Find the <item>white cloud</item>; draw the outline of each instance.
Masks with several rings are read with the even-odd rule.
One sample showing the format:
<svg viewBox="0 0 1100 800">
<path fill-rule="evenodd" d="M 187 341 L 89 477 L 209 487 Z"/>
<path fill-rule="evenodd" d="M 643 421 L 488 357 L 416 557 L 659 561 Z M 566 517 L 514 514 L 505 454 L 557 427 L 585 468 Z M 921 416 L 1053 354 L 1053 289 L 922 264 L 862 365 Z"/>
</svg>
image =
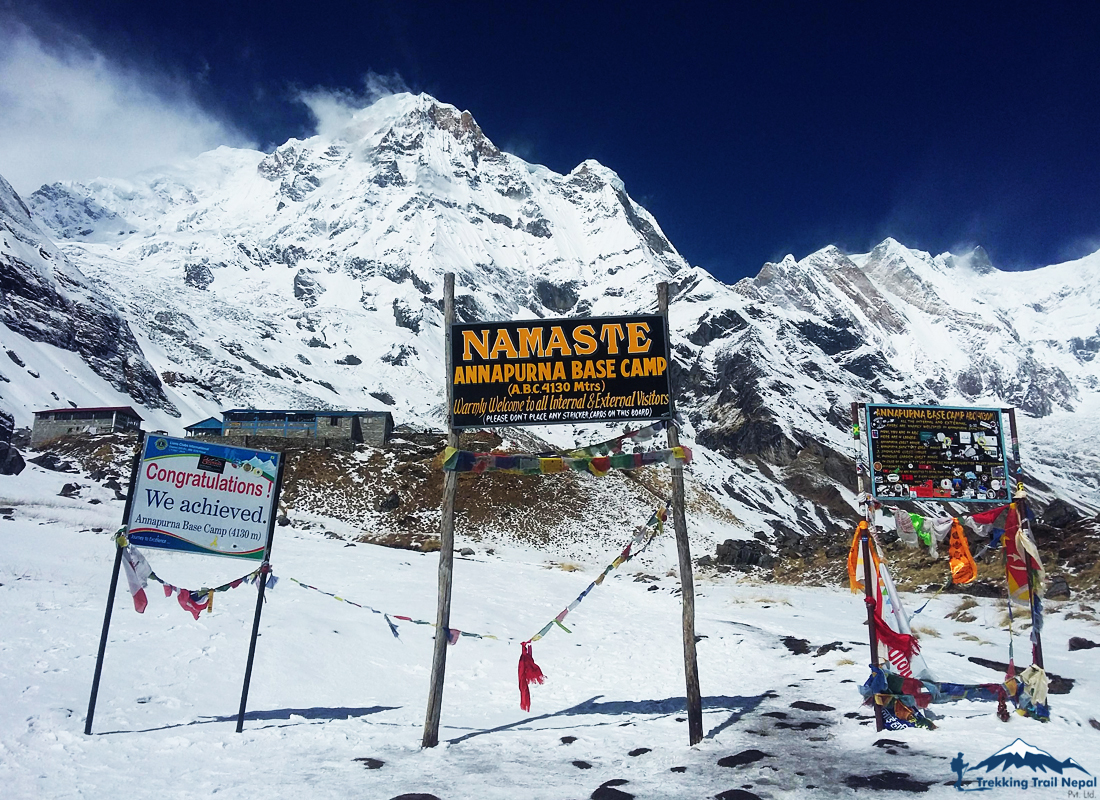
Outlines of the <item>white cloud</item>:
<svg viewBox="0 0 1100 800">
<path fill-rule="evenodd" d="M 251 146 L 246 137 L 202 108 L 192 98 L 185 83 L 137 71 L 116 63 L 78 39 L 48 46 L 23 24 L 0 18 L 0 96 L 0 173 L 21 193 L 30 193 L 44 183 L 60 180 L 85 180 L 97 177 L 124 177 L 151 167 L 176 162 L 222 145 Z"/>
<path fill-rule="evenodd" d="M 396 72 L 389 75 L 380 75 L 369 71 L 363 78 L 364 90 L 360 92 L 338 89 L 316 88 L 297 92 L 297 99 L 307 107 L 316 122 L 316 133 L 328 138 L 336 135 L 350 124 L 356 112 L 371 105 L 383 97 L 397 93 L 410 91 L 403 80 Z"/>
</svg>

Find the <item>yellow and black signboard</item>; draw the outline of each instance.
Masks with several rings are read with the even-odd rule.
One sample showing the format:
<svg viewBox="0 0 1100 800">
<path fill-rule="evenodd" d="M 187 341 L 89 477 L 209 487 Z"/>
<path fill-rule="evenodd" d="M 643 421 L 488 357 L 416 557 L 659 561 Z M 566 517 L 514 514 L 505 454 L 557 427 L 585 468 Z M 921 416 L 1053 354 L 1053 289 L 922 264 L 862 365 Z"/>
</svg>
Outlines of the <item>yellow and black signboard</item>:
<svg viewBox="0 0 1100 800">
<path fill-rule="evenodd" d="M 1008 466 L 1005 446 L 1002 413 L 999 409 L 884 405 L 867 404 L 867 424 L 874 497 L 965 502 L 1007 503 L 1009 498 Z"/>
<path fill-rule="evenodd" d="M 451 327 L 450 377 L 452 392 L 451 424 L 453 428 L 538 425 L 563 423 L 671 419 L 668 339 L 664 316 L 659 315 L 560 319 L 507 322 L 456 324 Z"/>
</svg>

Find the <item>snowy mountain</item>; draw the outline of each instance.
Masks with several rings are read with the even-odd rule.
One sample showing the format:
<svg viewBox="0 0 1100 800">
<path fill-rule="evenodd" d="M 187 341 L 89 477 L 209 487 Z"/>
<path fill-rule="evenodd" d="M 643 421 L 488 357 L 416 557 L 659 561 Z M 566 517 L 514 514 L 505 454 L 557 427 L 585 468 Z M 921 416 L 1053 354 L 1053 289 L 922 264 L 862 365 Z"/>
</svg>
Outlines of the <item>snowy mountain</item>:
<svg viewBox="0 0 1100 800">
<path fill-rule="evenodd" d="M 1010 767 L 1027 767 L 1034 771 L 1047 772 L 1048 770 L 1061 774 L 1067 769 L 1074 768 L 1086 774 L 1091 774 L 1071 758 L 1060 761 L 1044 750 L 1034 747 L 1017 737 L 1012 743 L 968 770 L 976 771 L 984 767 L 987 773 L 998 767 L 1003 771 Z"/>
<path fill-rule="evenodd" d="M 0 321 L 4 326 L 3 344 L 14 366 L 37 381 L 46 373 L 46 384 L 27 391 L 26 380 L 17 380 L 8 391 L 0 391 L 0 397 L 13 408 L 23 425 L 29 421 L 25 409 L 28 403 L 38 408 L 60 405 L 51 376 L 59 361 L 72 361 L 78 372 L 92 372 L 90 383 L 110 385 L 106 391 L 177 417 L 178 412 L 162 391 L 160 379 L 146 360 L 126 321 L 102 292 L 98 291 L 31 219 L 30 212 L 9 184 L 0 176 Z M 12 380 L 0 374 L 2 382 L 12 385 Z M 77 359 L 66 359 L 63 353 L 76 354 Z M 80 385 L 69 390 L 82 394 Z"/>
<path fill-rule="evenodd" d="M 363 109 L 337 134 L 290 141 L 270 153 L 220 148 L 186 163 L 132 179 L 46 185 L 27 199 L 35 219 L 61 244 L 55 249 L 119 308 L 164 384 L 164 399 L 183 414 L 175 420 L 167 403 L 134 393 L 155 424 L 171 431 L 223 409 L 240 406 L 365 408 L 392 411 L 397 422 L 439 428 L 443 423 L 442 273 L 456 272 L 458 314 L 462 320 L 654 312 L 656 282 L 670 282 L 674 371 L 687 440 L 698 447 L 692 482 L 734 522 L 700 524 L 697 534 L 719 539 L 763 532 L 789 543 L 805 534 L 849 530 L 855 481 L 848 406 L 853 399 L 1016 406 L 1021 412 L 1021 441 L 1032 488 L 1041 500 L 1060 496 L 1091 510 L 1100 509 L 1100 358 L 1100 325 L 1100 255 L 1025 273 L 999 272 L 982 251 L 932 256 L 888 239 L 866 255 L 847 255 L 832 247 L 765 266 L 756 277 L 730 286 L 684 261 L 648 212 L 632 200 L 614 172 L 591 160 L 562 176 L 497 149 L 469 114 L 424 95 L 399 94 Z M 563 426 L 536 431 L 555 444 L 588 443 L 608 432 Z M 42 394 L 13 409 L 26 425 L 30 410 L 57 403 Z M 50 388 L 67 401 L 73 392 L 63 380 Z"/>
</svg>

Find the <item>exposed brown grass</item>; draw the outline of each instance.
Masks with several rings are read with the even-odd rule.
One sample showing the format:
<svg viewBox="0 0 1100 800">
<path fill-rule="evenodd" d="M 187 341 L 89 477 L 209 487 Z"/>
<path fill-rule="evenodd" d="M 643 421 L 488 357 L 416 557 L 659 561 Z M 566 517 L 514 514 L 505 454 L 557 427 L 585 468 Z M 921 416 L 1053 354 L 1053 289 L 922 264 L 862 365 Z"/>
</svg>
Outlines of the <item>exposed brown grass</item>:
<svg viewBox="0 0 1100 800">
<path fill-rule="evenodd" d="M 959 622 L 967 623 L 976 621 L 977 617 L 969 612 L 969 609 L 977 607 L 978 603 L 972 598 L 967 598 L 963 599 L 954 610 L 945 615 L 945 618 L 952 619 Z"/>
<path fill-rule="evenodd" d="M 933 627 L 926 625 L 913 625 L 911 628 L 912 632 L 921 636 L 927 636 L 931 638 L 941 638 L 941 634 Z"/>
</svg>

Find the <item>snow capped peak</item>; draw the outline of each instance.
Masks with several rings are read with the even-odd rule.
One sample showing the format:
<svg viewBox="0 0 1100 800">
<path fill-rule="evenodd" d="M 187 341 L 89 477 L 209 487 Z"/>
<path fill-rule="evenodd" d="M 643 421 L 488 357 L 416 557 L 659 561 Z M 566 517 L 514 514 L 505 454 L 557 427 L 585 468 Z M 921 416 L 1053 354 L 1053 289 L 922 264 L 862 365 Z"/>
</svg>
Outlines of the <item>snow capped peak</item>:
<svg viewBox="0 0 1100 800">
<path fill-rule="evenodd" d="M 369 153 L 375 148 L 407 151 L 428 145 L 434 136 L 444 134 L 483 157 L 497 157 L 500 152 L 486 136 L 469 111 L 461 111 L 455 106 L 441 102 L 427 94 L 398 93 L 380 98 L 372 104 L 354 112 L 342 126 L 320 139 L 325 144 L 340 143 L 353 146 L 364 145 Z"/>
<path fill-rule="evenodd" d="M 1024 756 L 1030 754 L 1046 756 L 1050 757 L 1050 753 L 1036 747 L 1030 745 L 1020 738 L 1017 738 L 1011 743 L 994 754 L 996 756 L 1013 754 L 1014 755 Z"/>
<path fill-rule="evenodd" d="M 625 191 L 625 186 L 618 174 L 595 159 L 586 159 L 569 173 L 570 178 L 589 182 L 593 185 L 605 184 L 620 192 Z"/>
<path fill-rule="evenodd" d="M 731 288 L 686 264 L 649 213 L 631 199 L 616 172 L 591 159 L 562 175 L 497 150 L 470 114 L 425 94 L 391 95 L 340 117 L 346 123 L 304 140 L 290 140 L 270 153 L 225 149 L 131 180 L 49 187 L 28 198 L 35 219 L 64 241 L 63 252 L 123 307 L 185 424 L 231 406 L 386 409 L 398 422 L 436 427 L 443 421 L 443 321 L 438 299 L 444 272 L 456 274 L 456 311 L 460 321 L 624 314 L 653 310 L 655 283 L 668 279 L 674 291 L 671 342 L 684 379 L 682 408 L 715 458 L 760 458 L 785 469 L 810 440 L 849 460 L 854 452 L 844 421 L 850 400 L 869 397 L 896 402 L 1014 405 L 1038 418 L 1100 407 L 1100 333 L 1094 315 L 1100 300 L 1100 257 L 1035 273 L 980 273 L 983 253 L 931 256 L 890 238 L 862 256 L 828 246 L 800 259 L 791 254 Z M 1061 458 L 1054 433 L 1041 446 L 1035 474 L 1060 492 L 1100 506 L 1100 457 Z M 780 520 L 795 514 L 793 494 L 785 510 L 740 486 L 727 494 L 738 518 Z M 1086 442 L 1098 412 L 1072 423 Z M 799 516 L 810 530 L 830 529 L 815 514 Z M 829 512 L 840 520 L 851 511 L 840 499 Z M 1065 477 L 1045 465 L 1070 463 Z"/>
</svg>

